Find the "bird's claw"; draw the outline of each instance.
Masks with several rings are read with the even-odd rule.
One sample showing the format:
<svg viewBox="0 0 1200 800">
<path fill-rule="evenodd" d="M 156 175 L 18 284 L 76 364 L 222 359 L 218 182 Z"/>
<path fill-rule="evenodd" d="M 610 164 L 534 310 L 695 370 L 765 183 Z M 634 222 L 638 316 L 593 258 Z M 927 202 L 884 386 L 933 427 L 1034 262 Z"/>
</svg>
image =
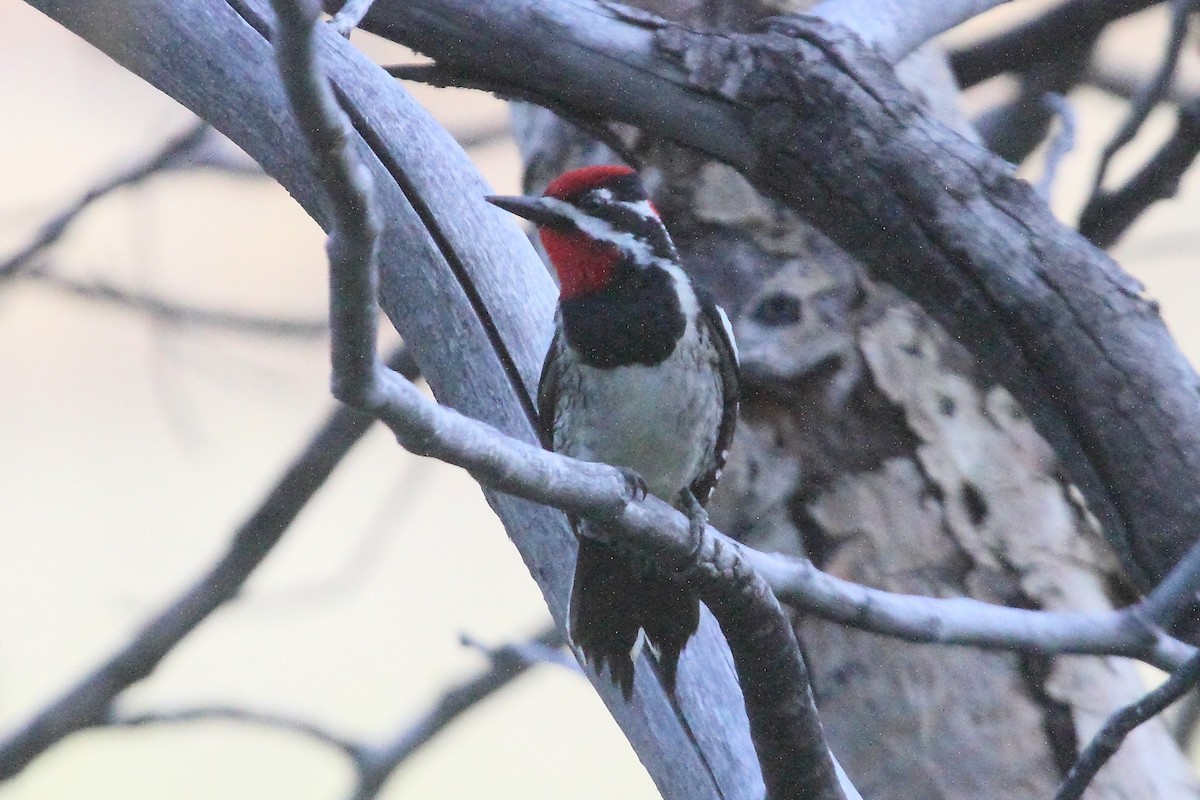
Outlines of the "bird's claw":
<svg viewBox="0 0 1200 800">
<path fill-rule="evenodd" d="M 626 468 L 618 468 L 622 474 L 626 484 L 626 491 L 632 502 L 640 502 L 646 498 L 648 494 L 648 486 L 645 480 L 641 475 L 634 471 Z"/>
<path fill-rule="evenodd" d="M 689 532 L 692 544 L 692 549 L 687 561 L 688 565 L 694 565 L 703 546 L 708 523 L 708 513 L 690 489 L 685 488 L 679 494 L 677 501 L 677 506 L 689 519 Z"/>
</svg>

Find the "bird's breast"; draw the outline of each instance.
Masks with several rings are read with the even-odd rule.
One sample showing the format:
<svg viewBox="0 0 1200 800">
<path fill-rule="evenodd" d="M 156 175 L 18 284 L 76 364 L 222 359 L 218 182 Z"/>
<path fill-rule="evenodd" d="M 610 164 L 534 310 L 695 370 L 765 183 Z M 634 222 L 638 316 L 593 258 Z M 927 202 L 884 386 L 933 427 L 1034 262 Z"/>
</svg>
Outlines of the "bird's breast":
<svg viewBox="0 0 1200 800">
<path fill-rule="evenodd" d="M 699 336 L 691 323 L 669 358 L 652 367 L 636 364 L 612 368 L 595 368 L 577 360 L 564 377 L 571 386 L 560 392 L 554 435 L 554 450 L 582 459 L 607 463 L 632 469 L 645 479 L 651 492 L 670 502 L 680 490 L 691 485 L 711 461 L 722 410 L 721 385 L 716 366 L 716 350 Z"/>
</svg>

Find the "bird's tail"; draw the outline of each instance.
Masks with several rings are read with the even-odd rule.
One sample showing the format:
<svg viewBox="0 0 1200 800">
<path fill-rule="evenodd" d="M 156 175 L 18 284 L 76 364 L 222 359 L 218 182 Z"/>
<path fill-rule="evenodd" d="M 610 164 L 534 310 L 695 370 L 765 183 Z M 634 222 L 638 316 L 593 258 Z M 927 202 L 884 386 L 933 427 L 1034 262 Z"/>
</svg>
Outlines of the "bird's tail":
<svg viewBox="0 0 1200 800">
<path fill-rule="evenodd" d="M 581 537 L 570 604 L 570 636 L 575 645 L 581 649 L 588 662 L 599 672 L 607 664 L 614 682 L 618 684 L 627 700 L 631 699 L 634 679 L 634 652 L 640 629 L 644 631 L 656 655 L 664 684 L 670 692 L 674 692 L 678 660 L 685 645 L 697 628 L 699 621 L 699 600 L 679 583 L 657 574 L 650 567 L 635 563 L 612 546 L 590 538 Z"/>
</svg>

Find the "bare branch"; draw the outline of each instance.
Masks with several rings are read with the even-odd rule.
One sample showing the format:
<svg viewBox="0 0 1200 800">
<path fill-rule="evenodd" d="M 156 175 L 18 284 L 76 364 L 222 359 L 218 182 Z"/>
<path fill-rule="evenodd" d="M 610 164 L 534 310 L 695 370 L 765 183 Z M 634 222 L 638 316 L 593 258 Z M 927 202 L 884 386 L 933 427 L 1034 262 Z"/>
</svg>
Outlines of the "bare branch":
<svg viewBox="0 0 1200 800">
<path fill-rule="evenodd" d="M 34 271 L 26 274 L 25 278 L 82 298 L 97 300 L 144 314 L 158 321 L 173 325 L 215 328 L 264 336 L 302 338 L 313 338 L 325 335 L 329 331 L 326 319 L 296 320 L 266 317 L 248 313 L 200 308 L 168 300 L 151 294 L 127 290 L 102 280 L 82 281 L 45 271 Z"/>
<path fill-rule="evenodd" d="M 169 141 L 162 149 L 140 164 L 116 175 L 88 190 L 85 194 L 46 223 L 32 240 L 0 264 L 0 281 L 13 275 L 27 264 L 35 256 L 58 240 L 79 215 L 95 202 L 120 188 L 137 184 L 158 173 L 176 166 L 201 147 L 211 132 L 211 126 L 206 122 L 202 121 L 195 124 L 181 135 Z"/>
<path fill-rule="evenodd" d="M 489 652 L 491 667 L 476 677 L 444 693 L 427 713 L 415 722 L 407 725 L 382 746 L 362 749 L 358 783 L 352 795 L 352 800 L 371 800 L 395 770 L 414 753 L 464 713 L 511 682 L 537 663 L 527 658 L 529 648 L 559 648 L 567 642 L 558 626 L 551 626 L 527 643 L 498 648 Z"/>
<path fill-rule="evenodd" d="M 708 35 L 660 22 L 631 22 L 588 0 L 537 4 L 498 0 L 483 5 L 459 0 L 378 0 L 363 25 L 454 66 L 473 65 L 502 80 L 527 85 L 598 114 L 642 127 L 736 166 L 759 188 L 802 214 L 863 262 L 874 277 L 892 283 L 920 303 L 979 359 L 980 367 L 1011 391 L 1058 454 L 1068 478 L 1080 488 L 1132 579 L 1146 591 L 1166 574 L 1200 532 L 1200 502 L 1192 464 L 1200 462 L 1200 405 L 1196 401 L 1197 377 L 1137 282 L 1075 232 L 1062 225 L 1006 164 L 924 116 L 876 54 L 847 31 L 806 17 L 774 18 L 765 33 Z"/>
<path fill-rule="evenodd" d="M 278 543 L 286 530 L 356 441 L 367 431 L 374 420 L 344 406 L 334 411 L 254 512 L 238 529 L 225 555 L 198 580 L 100 666 L 0 744 L 0 781 L 13 776 L 48 748 L 75 731 L 103 721 L 114 699 L 128 687 L 149 675 L 173 648 L 215 610 L 235 596 L 253 571 Z M 392 367 L 415 379 L 417 371 L 409 353 L 402 348 L 389 360 Z"/>
<path fill-rule="evenodd" d="M 1195 648 L 1161 632 L 1154 616 L 1160 603 L 1145 609 L 1140 604 L 1106 614 L 1034 611 L 995 605 L 968 598 L 938 598 L 892 593 L 848 582 L 823 572 L 805 560 L 747 550 L 744 555 L 784 602 L 835 622 L 908 641 L 1026 651 L 1048 654 L 1072 653 L 1121 655 L 1142 660 L 1167 671 L 1177 668 L 1196 652 Z M 1188 564 L 1178 568 L 1193 580 L 1194 567 Z M 1174 588 L 1185 590 L 1183 576 Z"/>
<path fill-rule="evenodd" d="M 1043 98 L 1043 102 L 1060 121 L 1060 129 L 1057 135 L 1051 140 L 1046 154 L 1043 174 L 1036 187 L 1039 194 L 1049 201 L 1060 162 L 1074 147 L 1075 139 L 1076 121 L 1074 112 L 1066 98 L 1060 94 L 1048 93 Z"/>
<path fill-rule="evenodd" d="M 536 442 L 532 399 L 556 297 L 553 282 L 522 232 L 481 198 L 490 192 L 461 149 L 400 86 L 326 25 L 317 33 L 338 96 L 351 115 L 364 165 L 372 170 L 385 224 L 381 250 L 381 304 L 412 350 L 434 392 L 446 404 L 525 442 Z M 30 0 L 31 4 L 104 49 L 111 57 L 180 101 L 220 129 L 286 187 L 320 224 L 329 225 L 320 178 L 292 115 L 272 63 L 270 8 L 261 0 L 203 0 L 182 4 L 169 0 Z M 644 655 L 633 702 L 627 703 L 605 678 L 588 674 L 665 797 L 752 800 L 761 784 L 741 709 L 724 704 L 696 703 L 684 710 L 668 698 Z M 485 486 L 485 494 L 530 569 L 556 619 L 565 619 L 575 541 L 562 513 Z M 681 672 L 681 686 L 711 696 L 737 696 L 736 678 L 725 645 L 710 618 L 704 620 Z M 121 37 L 97 36 L 112 13 L 135 15 L 142 23 Z"/>
<path fill-rule="evenodd" d="M 277 729 L 306 737 L 339 750 L 356 762 L 360 760 L 362 746 L 346 738 L 333 733 L 319 725 L 293 717 L 229 706 L 213 706 L 128 714 L 112 710 L 95 726 L 136 728 L 153 725 L 216 721 L 234 722 Z"/>
<path fill-rule="evenodd" d="M 1010 0 L 925 0 L 919 3 L 908 0 L 823 0 L 806 13 L 852 30 L 868 44 L 878 49 L 885 60 L 893 65 L 934 37 L 995 7 L 1006 3 Z"/>
<path fill-rule="evenodd" d="M 491 93 L 502 99 L 527 102 L 542 106 L 606 146 L 629 165 L 635 168 L 641 168 L 641 159 L 633 153 L 622 138 L 605 119 L 583 113 L 569 105 L 558 102 L 554 97 L 519 86 L 490 79 L 485 75 L 473 74 L 435 64 L 405 64 L 385 67 L 386 72 L 398 79 L 414 81 L 440 87 L 470 88 Z"/>
<path fill-rule="evenodd" d="M 517 465 L 523 443 L 503 441 L 498 431 L 492 448 L 499 451 L 480 461 L 466 458 L 469 447 L 459 446 L 444 423 L 428 430 L 422 418 L 450 415 L 414 394 L 407 381 L 375 363 L 373 315 L 377 267 L 375 260 L 378 227 L 369 176 L 348 144 L 348 121 L 338 108 L 315 57 L 314 27 L 321 7 L 314 1 L 273 0 L 278 23 L 274 42 L 285 87 L 325 181 L 331 221 L 327 249 L 330 259 L 333 386 L 336 397 L 379 415 L 402 441 L 412 441 L 416 431 L 428 445 L 440 433 L 439 450 L 453 463 L 456 458 L 478 479 L 501 489 L 500 478 L 527 478 L 511 488 L 529 497 L 531 474 Z M 683 538 L 658 536 L 652 527 L 636 540 L 641 553 L 651 552 L 656 563 L 676 566 L 717 617 L 731 649 L 746 703 L 751 732 L 769 797 L 843 800 L 839 777 L 823 736 L 806 669 L 792 626 L 765 582 L 742 560 L 739 548 L 723 546 L 718 538 L 706 535 L 698 547 L 689 534 Z M 613 518 L 624 496 L 626 509 L 639 502 L 638 494 L 626 485 L 620 494 L 581 516 Z M 460 416 L 463 442 L 471 428 L 482 434 L 480 423 Z M 355 798 L 373 796 L 375 787 L 363 782 Z"/>
<path fill-rule="evenodd" d="M 329 24 L 340 35 L 348 38 L 352 30 L 358 25 L 369 10 L 374 0 L 347 0 L 340 10 L 334 15 Z"/>
<path fill-rule="evenodd" d="M 1099 770 L 1117 750 L 1128 734 L 1142 724 L 1160 713 L 1177 700 L 1200 683 L 1200 654 L 1197 654 L 1170 676 L 1162 685 L 1139 700 L 1113 714 L 1103 728 L 1093 739 L 1072 766 L 1055 796 L 1055 800 L 1079 800 Z"/>
<path fill-rule="evenodd" d="M 966 88 L 1007 71 L 1027 72 L 1036 65 L 1057 59 L 1062 49 L 1080 41 L 1093 42 L 1108 24 L 1155 4 L 1160 0 L 1067 0 L 1039 17 L 989 39 L 969 46 L 950 55 L 950 62 L 960 85 Z"/>
<path fill-rule="evenodd" d="M 1172 84 L 1187 32 L 1188 19 L 1198 0 L 1172 0 L 1172 20 L 1167 45 L 1160 64 L 1153 78 L 1134 97 L 1125 121 L 1102 151 L 1094 181 L 1093 196 L 1101 192 L 1110 163 L 1115 154 L 1134 138 L 1156 104 L 1162 100 Z"/>
<path fill-rule="evenodd" d="M 1080 232 L 1099 247 L 1109 247 L 1154 203 L 1175 195 L 1182 177 L 1200 155 L 1200 98 L 1196 98 L 1178 108 L 1175 129 L 1170 137 L 1136 174 L 1116 190 L 1100 190 L 1094 193 L 1081 213 L 1079 223 Z"/>
<path fill-rule="evenodd" d="M 529 641 L 487 650 L 490 666 L 473 678 L 444 692 L 431 710 L 415 722 L 407 724 L 383 744 L 376 745 L 355 741 L 332 732 L 321 725 L 290 716 L 227 706 L 202 707 L 126 714 L 110 709 L 93 725 L 113 727 L 139 727 L 158 724 L 176 724 L 211 721 L 224 721 L 268 727 L 304 736 L 340 751 L 351 760 L 358 775 L 352 797 L 356 800 L 368 800 L 375 797 L 392 774 L 413 754 L 461 716 L 509 684 L 532 667 L 551 659 L 530 658 L 530 654 L 544 651 L 558 653 L 567 640 L 557 626 L 552 625 Z"/>
<path fill-rule="evenodd" d="M 1045 102 L 1047 94 L 1065 95 L 1081 80 L 1093 42 L 1088 41 L 1078 49 L 1064 46 L 1056 60 L 1035 66 L 1022 76 L 1017 96 L 1011 101 L 981 114 L 974 124 L 982 139 L 991 150 L 1012 163 L 1019 164 L 1042 142 L 1054 117 L 1054 109 Z"/>
</svg>

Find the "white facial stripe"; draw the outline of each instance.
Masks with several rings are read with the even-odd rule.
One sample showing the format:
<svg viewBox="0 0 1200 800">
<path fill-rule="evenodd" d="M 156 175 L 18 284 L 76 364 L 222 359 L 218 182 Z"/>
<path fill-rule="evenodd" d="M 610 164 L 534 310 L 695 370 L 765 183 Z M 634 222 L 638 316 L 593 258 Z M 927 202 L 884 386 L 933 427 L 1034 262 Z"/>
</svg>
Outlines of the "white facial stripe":
<svg viewBox="0 0 1200 800">
<path fill-rule="evenodd" d="M 689 278 L 673 261 L 654 255 L 649 243 L 640 240 L 630 232 L 616 230 L 608 221 L 589 215 L 570 203 L 551 197 L 542 197 L 540 202 L 557 213 L 570 219 L 579 230 L 594 240 L 609 244 L 628 256 L 633 263 L 640 266 L 656 266 L 667 272 L 676 284 L 685 318 L 694 320 L 699 311 L 699 304 Z M 633 203 L 619 203 L 647 216 L 657 217 L 647 199 Z"/>
</svg>

